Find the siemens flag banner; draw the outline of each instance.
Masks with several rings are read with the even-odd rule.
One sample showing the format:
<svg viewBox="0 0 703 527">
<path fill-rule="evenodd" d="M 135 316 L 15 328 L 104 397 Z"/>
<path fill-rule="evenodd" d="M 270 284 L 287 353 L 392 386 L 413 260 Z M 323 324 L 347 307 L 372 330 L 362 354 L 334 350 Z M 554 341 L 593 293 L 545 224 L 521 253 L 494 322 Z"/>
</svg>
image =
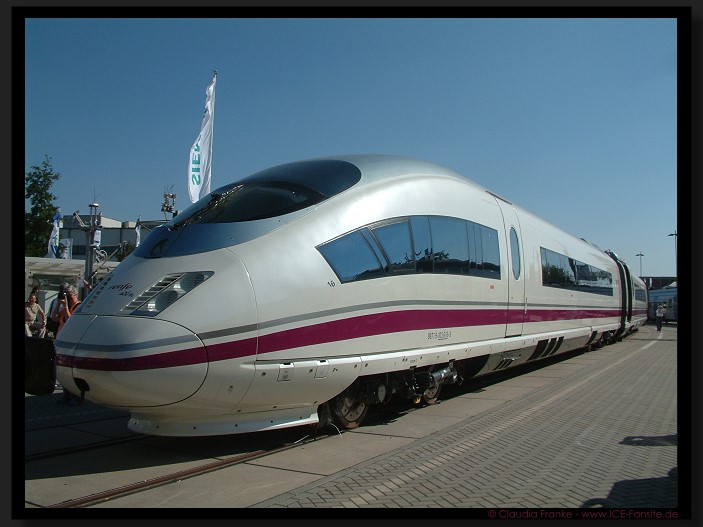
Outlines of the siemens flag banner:
<svg viewBox="0 0 703 527">
<path fill-rule="evenodd" d="M 59 258 L 59 238 L 60 228 L 63 226 L 60 211 L 60 207 L 55 214 L 52 219 L 52 231 L 49 238 L 48 242 L 47 251 L 47 258 Z"/>
<path fill-rule="evenodd" d="M 188 184 L 190 201 L 194 203 L 203 197 L 210 193 L 212 147 L 214 118 L 215 88 L 217 72 L 215 69 L 213 78 L 206 91 L 206 95 L 205 112 L 202 120 L 200 133 L 191 148 L 190 153 L 188 169 Z"/>
</svg>

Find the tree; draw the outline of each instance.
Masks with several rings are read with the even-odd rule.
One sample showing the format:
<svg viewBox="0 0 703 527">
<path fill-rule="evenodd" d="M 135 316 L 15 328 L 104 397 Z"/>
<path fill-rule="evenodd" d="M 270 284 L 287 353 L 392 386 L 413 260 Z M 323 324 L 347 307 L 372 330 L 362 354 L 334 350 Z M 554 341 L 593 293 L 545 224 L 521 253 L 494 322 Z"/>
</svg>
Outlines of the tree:
<svg viewBox="0 0 703 527">
<path fill-rule="evenodd" d="M 61 177 L 60 173 L 54 171 L 49 157 L 46 155 L 40 166 L 32 166 L 30 172 L 25 173 L 25 198 L 30 201 L 30 212 L 25 212 L 25 256 L 31 256 L 44 257 L 47 253 L 48 242 L 52 229 L 52 219 L 59 209 L 53 202 L 58 197 L 51 193 L 51 185 Z"/>
</svg>

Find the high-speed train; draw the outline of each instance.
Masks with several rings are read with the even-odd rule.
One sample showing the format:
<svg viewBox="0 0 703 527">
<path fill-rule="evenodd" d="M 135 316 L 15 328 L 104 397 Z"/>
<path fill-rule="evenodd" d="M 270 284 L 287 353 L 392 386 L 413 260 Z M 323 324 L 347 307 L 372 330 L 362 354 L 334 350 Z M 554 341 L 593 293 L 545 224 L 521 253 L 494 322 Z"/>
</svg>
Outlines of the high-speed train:
<svg viewBox="0 0 703 527">
<path fill-rule="evenodd" d="M 624 337 L 647 321 L 647 292 L 644 284 L 615 254 L 569 234 L 446 167 L 398 156 L 353 155 L 305 160 L 272 167 L 218 188 L 154 231 L 87 296 L 55 341 L 57 378 L 64 388 L 93 402 L 130 411 L 129 429 L 148 434 L 179 436 L 229 434 L 333 423 L 347 429 L 358 427 L 371 407 L 399 396 L 419 404 L 435 402 L 442 386 L 576 349 L 595 347 Z"/>
</svg>

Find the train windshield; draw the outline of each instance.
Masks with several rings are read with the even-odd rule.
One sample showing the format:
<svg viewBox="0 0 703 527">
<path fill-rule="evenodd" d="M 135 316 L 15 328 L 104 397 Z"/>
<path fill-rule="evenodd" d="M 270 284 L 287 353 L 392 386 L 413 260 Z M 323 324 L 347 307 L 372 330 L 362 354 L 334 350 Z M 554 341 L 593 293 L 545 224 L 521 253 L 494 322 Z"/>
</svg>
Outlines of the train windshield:
<svg viewBox="0 0 703 527">
<path fill-rule="evenodd" d="M 282 165 L 265 170 L 241 180 L 219 188 L 194 204 L 166 224 L 169 229 L 176 230 L 189 224 L 246 222 L 285 215 L 314 205 L 353 186 L 362 176 L 357 167 L 347 162 L 336 160 L 313 160 Z"/>
</svg>

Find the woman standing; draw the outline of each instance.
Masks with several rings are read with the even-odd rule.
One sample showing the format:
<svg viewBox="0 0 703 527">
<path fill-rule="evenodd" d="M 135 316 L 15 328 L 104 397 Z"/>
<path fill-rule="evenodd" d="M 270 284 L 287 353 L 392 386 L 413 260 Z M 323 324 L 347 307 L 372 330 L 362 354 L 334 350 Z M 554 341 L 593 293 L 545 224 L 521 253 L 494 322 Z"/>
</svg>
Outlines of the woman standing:
<svg viewBox="0 0 703 527">
<path fill-rule="evenodd" d="M 26 336 L 33 336 L 44 337 L 46 332 L 46 316 L 42 308 L 37 302 L 37 298 L 35 293 L 31 293 L 25 305 L 25 332 Z M 38 320 L 39 316 L 41 320 Z"/>
</svg>

